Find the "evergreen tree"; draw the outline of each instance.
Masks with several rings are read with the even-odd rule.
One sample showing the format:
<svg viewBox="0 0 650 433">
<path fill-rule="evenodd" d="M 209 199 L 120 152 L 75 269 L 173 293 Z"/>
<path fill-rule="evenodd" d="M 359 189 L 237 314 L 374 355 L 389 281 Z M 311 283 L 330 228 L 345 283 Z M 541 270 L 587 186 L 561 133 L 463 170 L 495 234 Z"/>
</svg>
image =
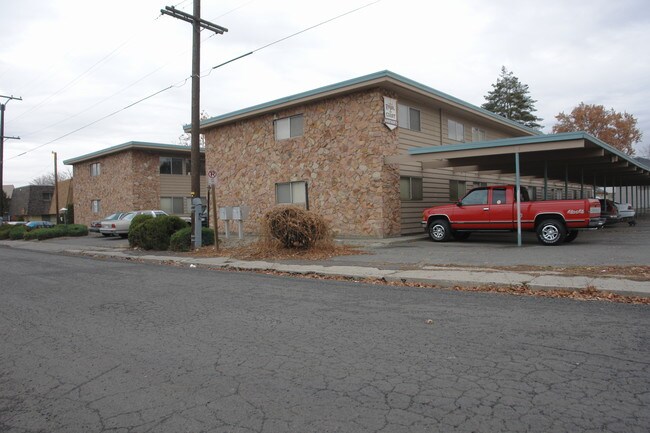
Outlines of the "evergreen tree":
<svg viewBox="0 0 650 433">
<path fill-rule="evenodd" d="M 529 86 L 524 84 L 502 65 L 500 77 L 497 80 L 496 84 L 492 84 L 493 90 L 489 91 L 485 97 L 486 101 L 481 107 L 485 109 L 531 128 L 541 129 L 541 125 L 537 122 L 544 120 L 532 114 L 536 111 L 534 104 L 538 101 L 532 99 L 529 95 Z"/>
</svg>

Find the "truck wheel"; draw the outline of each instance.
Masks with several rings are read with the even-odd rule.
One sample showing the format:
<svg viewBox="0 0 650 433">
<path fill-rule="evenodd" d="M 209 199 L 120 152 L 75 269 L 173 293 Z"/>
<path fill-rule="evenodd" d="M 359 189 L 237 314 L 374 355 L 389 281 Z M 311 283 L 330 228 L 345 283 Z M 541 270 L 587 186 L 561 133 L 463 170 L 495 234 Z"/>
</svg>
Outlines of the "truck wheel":
<svg viewBox="0 0 650 433">
<path fill-rule="evenodd" d="M 431 240 L 437 242 L 443 242 L 448 241 L 451 237 L 451 232 L 450 227 L 447 221 L 443 219 L 438 219 L 431 222 L 428 227 L 428 233 Z"/>
<path fill-rule="evenodd" d="M 562 243 L 566 236 L 566 229 L 563 223 L 554 219 L 547 219 L 538 224 L 536 231 L 539 242 L 545 245 L 557 245 Z"/>
<path fill-rule="evenodd" d="M 579 231 L 577 230 L 571 230 L 566 236 L 564 240 L 565 243 L 567 243 L 571 242 L 576 239 L 579 233 Z"/>
<path fill-rule="evenodd" d="M 454 239 L 459 241 L 463 241 L 467 240 L 470 236 L 471 232 L 454 232 L 453 235 Z"/>
</svg>

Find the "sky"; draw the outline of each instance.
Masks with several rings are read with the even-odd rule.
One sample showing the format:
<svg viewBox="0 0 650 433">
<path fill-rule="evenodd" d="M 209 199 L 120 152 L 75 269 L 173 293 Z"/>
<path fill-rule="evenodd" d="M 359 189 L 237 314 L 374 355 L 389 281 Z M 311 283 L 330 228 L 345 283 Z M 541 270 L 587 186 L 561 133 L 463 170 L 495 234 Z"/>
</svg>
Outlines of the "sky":
<svg viewBox="0 0 650 433">
<path fill-rule="evenodd" d="M 201 54 L 201 110 L 212 117 L 385 69 L 479 106 L 504 66 L 528 86 L 545 133 L 550 133 L 558 112 L 570 112 L 578 103 L 597 104 L 634 115 L 645 138 L 636 147 L 639 154 L 650 150 L 650 3 L 645 0 L 547 0 L 543 2 L 464 0 L 446 2 L 431 0 L 339 0 L 317 1 L 277 0 L 202 0 L 201 17 L 229 30 L 221 36 L 203 30 Z M 184 125 L 190 123 L 192 25 L 159 12 L 167 5 L 192 14 L 192 0 L 111 0 L 0 0 L 0 94 L 23 98 L 6 102 L 5 136 L 21 138 L 4 140 L 4 183 L 18 187 L 54 170 L 54 151 L 57 155 L 59 172 L 72 170 L 62 161 L 130 141 L 178 144 Z M 221 64 L 251 51 L 255 53 L 216 69 Z"/>
</svg>

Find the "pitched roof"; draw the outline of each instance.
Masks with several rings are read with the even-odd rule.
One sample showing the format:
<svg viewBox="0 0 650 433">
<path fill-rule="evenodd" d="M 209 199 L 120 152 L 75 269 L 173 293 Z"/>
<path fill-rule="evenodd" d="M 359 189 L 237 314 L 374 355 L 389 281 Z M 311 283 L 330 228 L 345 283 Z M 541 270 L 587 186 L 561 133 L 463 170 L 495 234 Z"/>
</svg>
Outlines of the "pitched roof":
<svg viewBox="0 0 650 433">
<path fill-rule="evenodd" d="M 285 97 L 203 120 L 200 124 L 202 131 L 217 126 L 287 108 L 370 88 L 381 87 L 396 91 L 406 91 L 448 106 L 470 112 L 478 116 L 516 130 L 526 135 L 539 135 L 541 132 L 518 123 L 440 91 L 387 70 L 382 71 Z M 191 125 L 183 125 L 186 132 L 190 131 Z"/>
<path fill-rule="evenodd" d="M 63 161 L 64 164 L 71 165 L 82 162 L 129 150 L 142 150 L 163 152 L 167 152 L 171 151 L 176 152 L 190 153 L 192 149 L 188 146 L 147 142 L 131 141 L 114 146 Z"/>
</svg>

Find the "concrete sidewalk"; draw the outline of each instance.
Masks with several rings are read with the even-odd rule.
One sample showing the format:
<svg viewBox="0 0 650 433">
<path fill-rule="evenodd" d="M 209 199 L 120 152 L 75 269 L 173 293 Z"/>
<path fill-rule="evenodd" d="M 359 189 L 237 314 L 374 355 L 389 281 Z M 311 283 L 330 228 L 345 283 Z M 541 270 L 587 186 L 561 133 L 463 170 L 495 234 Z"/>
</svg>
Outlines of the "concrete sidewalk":
<svg viewBox="0 0 650 433">
<path fill-rule="evenodd" d="M 156 254 L 145 254 L 118 247 L 104 247 L 63 244 L 47 241 L 0 241 L 0 246 L 53 253 L 61 253 L 94 257 L 122 259 L 135 259 L 148 263 L 185 265 L 189 267 L 196 266 L 204 266 L 212 268 L 252 271 L 271 271 L 301 275 L 312 274 L 326 276 L 337 276 L 361 281 L 367 279 L 391 282 L 415 282 L 442 287 L 463 286 L 467 287 L 484 286 L 524 286 L 536 290 L 580 290 L 593 287 L 599 290 L 624 295 L 650 297 L 650 281 L 637 281 L 630 279 L 599 276 L 569 276 L 547 270 L 541 271 L 507 271 L 485 267 L 460 267 L 421 265 L 415 269 L 402 270 L 397 267 L 389 269 L 366 265 L 362 266 L 353 266 L 330 264 L 325 261 L 306 264 L 292 264 L 268 261 L 247 261 L 224 257 L 205 258 L 171 255 L 167 252 Z M 399 244 L 403 248 L 405 242 L 411 242 L 415 239 L 399 238 L 393 241 L 385 240 L 377 241 L 378 246 L 384 248 Z M 366 249 L 373 249 L 372 245 L 365 245 Z"/>
</svg>

